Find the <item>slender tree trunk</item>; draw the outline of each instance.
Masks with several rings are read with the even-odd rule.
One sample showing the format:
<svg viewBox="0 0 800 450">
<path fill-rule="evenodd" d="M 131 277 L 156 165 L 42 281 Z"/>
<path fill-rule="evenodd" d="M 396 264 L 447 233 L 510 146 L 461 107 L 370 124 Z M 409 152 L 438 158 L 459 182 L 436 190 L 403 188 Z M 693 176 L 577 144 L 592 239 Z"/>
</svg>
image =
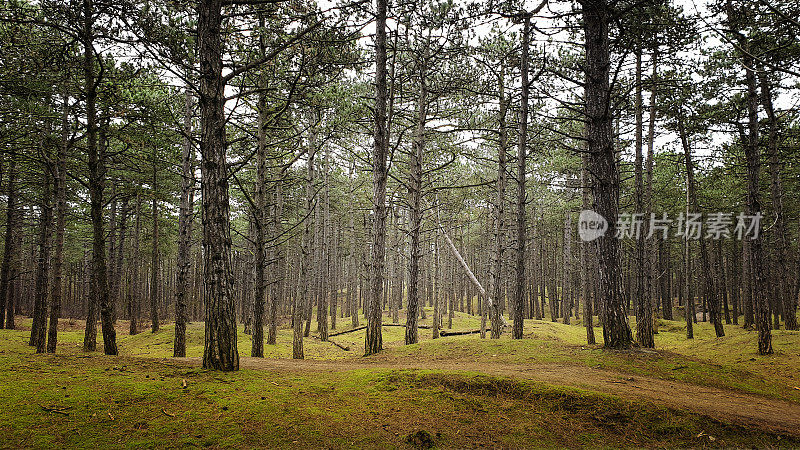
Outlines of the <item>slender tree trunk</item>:
<svg viewBox="0 0 800 450">
<path fill-rule="evenodd" d="M 648 284 L 646 278 L 649 271 L 649 266 L 645 261 L 650 259 L 647 250 L 646 229 L 641 229 L 636 237 L 635 299 L 637 326 L 636 338 L 639 345 L 646 348 L 654 348 L 654 335 L 651 299 Z M 635 132 L 635 192 L 636 214 L 643 214 L 645 207 L 645 198 L 643 174 L 643 134 L 642 79 L 642 52 L 639 48 L 636 53 L 635 117 L 636 121 Z"/>
<path fill-rule="evenodd" d="M 153 150 L 152 173 L 152 218 L 151 267 L 150 300 L 151 332 L 154 333 L 159 330 L 159 316 L 158 303 L 160 283 L 159 282 L 159 261 L 160 257 L 159 238 L 158 202 L 157 198 L 158 194 L 156 153 L 155 146 Z"/>
<path fill-rule="evenodd" d="M 719 300 L 714 289 L 713 282 L 714 275 L 712 266 L 709 263 L 709 257 L 705 239 L 700 235 L 700 245 L 701 269 L 703 273 L 703 291 L 710 314 L 710 319 L 715 328 L 716 337 L 724 337 L 724 331 L 722 323 L 720 319 Z M 679 134 L 684 151 L 684 155 L 687 174 L 687 221 L 690 214 L 697 213 L 700 211 L 697 197 L 694 173 L 694 166 L 687 134 L 685 130 L 682 118 L 678 117 L 678 122 Z M 688 240 L 688 226 L 686 232 Z"/>
<path fill-rule="evenodd" d="M 769 126 L 768 145 L 769 168 L 771 181 L 771 190 L 773 209 L 775 210 L 776 264 L 779 271 L 786 272 L 788 268 L 787 260 L 788 240 L 786 229 L 786 219 L 783 206 L 783 189 L 781 175 L 781 165 L 779 151 L 779 142 L 777 118 L 773 107 L 770 83 L 764 71 L 759 71 L 758 76 L 760 84 L 761 98 L 762 105 L 767 114 Z M 787 330 L 799 330 L 796 314 L 796 296 L 792 297 L 792 286 L 788 283 L 776 283 L 776 289 L 778 296 L 775 300 L 783 306 L 785 325 Z"/>
<path fill-rule="evenodd" d="M 54 187 L 56 215 L 54 251 L 52 266 L 52 275 L 50 317 L 48 333 L 47 353 L 55 353 L 58 339 L 58 321 L 61 315 L 63 284 L 63 255 L 66 224 L 66 155 L 69 142 L 69 133 L 70 129 L 68 95 L 63 95 L 62 129 L 61 144 L 58 149 L 55 167 L 56 174 Z"/>
<path fill-rule="evenodd" d="M 268 222 L 266 185 L 267 181 L 267 145 L 266 141 L 267 111 L 267 104 L 266 93 L 263 91 L 258 94 L 257 112 L 258 116 L 258 138 L 256 156 L 256 171 L 255 206 L 252 215 L 255 226 L 255 282 L 253 309 L 253 330 L 251 352 L 251 357 L 264 357 L 263 347 L 264 343 L 263 323 L 265 303 L 266 287 L 265 273 L 267 263 L 266 246 L 267 220 Z M 264 33 L 259 33 L 259 56 L 263 57 L 266 50 Z M 264 28 L 264 16 L 259 13 L 259 27 Z"/>
<path fill-rule="evenodd" d="M 203 230 L 205 299 L 206 311 L 203 367 L 207 369 L 228 371 L 239 370 L 235 309 L 231 289 L 231 246 L 224 99 L 224 82 L 222 76 L 222 51 L 221 44 L 222 0 L 201 0 L 198 4 L 198 53 L 200 60 L 200 80 L 199 99 L 201 123 L 201 153 Z"/>
<path fill-rule="evenodd" d="M 524 319 L 523 310 L 525 279 L 525 259 L 526 225 L 525 207 L 526 201 L 525 183 L 526 179 L 527 133 L 529 90 L 528 74 L 529 70 L 528 56 L 530 36 L 530 16 L 526 15 L 524 19 L 522 39 L 521 62 L 521 94 L 519 118 L 517 173 L 516 235 L 516 254 L 513 320 L 512 339 L 521 339 L 523 335 Z"/>
<path fill-rule="evenodd" d="M 105 179 L 106 172 L 105 163 L 105 143 L 98 149 L 96 108 L 97 92 L 97 82 L 94 65 L 95 59 L 93 44 L 93 0 L 83 0 L 84 19 L 83 41 L 84 47 L 84 77 L 86 93 L 87 135 L 87 146 L 89 173 L 90 212 L 93 232 L 92 277 L 93 294 L 89 305 L 99 303 L 105 355 L 117 355 L 116 332 L 113 325 L 113 313 L 109 295 L 106 260 L 105 230 L 103 214 Z M 90 308 L 90 313 L 87 317 L 87 330 L 84 342 L 84 350 L 94 350 L 96 334 L 94 308 Z"/>
<path fill-rule="evenodd" d="M 44 353 L 46 349 L 47 307 L 48 282 L 49 278 L 53 209 L 51 202 L 51 181 L 52 177 L 50 167 L 45 166 L 39 229 L 38 243 L 39 251 L 35 280 L 34 322 L 31 331 L 30 345 L 36 346 L 36 353 Z"/>
<path fill-rule="evenodd" d="M 191 250 L 193 206 L 194 182 L 194 153 L 191 140 L 192 128 L 192 114 L 193 104 L 191 91 L 187 88 L 185 93 L 184 132 L 182 163 L 181 197 L 179 211 L 178 237 L 177 274 L 175 296 L 175 336 L 173 350 L 173 357 L 186 357 L 186 345 L 187 299 L 189 292 L 189 273 L 191 269 L 190 255 Z"/>
<path fill-rule="evenodd" d="M 387 175 L 387 157 L 388 137 L 387 120 L 386 47 L 386 30 L 387 0 L 376 0 L 376 35 L 375 39 L 376 55 L 376 81 L 374 131 L 373 177 L 373 238 L 370 294 L 368 298 L 369 306 L 369 314 L 365 340 L 365 355 L 370 355 L 382 351 L 382 315 L 381 302 L 382 296 L 386 230 L 386 208 L 385 204 Z"/>
<path fill-rule="evenodd" d="M 721 240 L 718 239 L 716 243 L 716 249 L 715 268 L 716 272 L 719 276 L 718 279 L 718 291 L 723 300 L 723 310 L 725 323 L 729 325 L 731 324 L 731 318 L 728 297 L 728 288 L 726 272 Z"/>
<path fill-rule="evenodd" d="M 306 189 L 304 229 L 301 248 L 302 258 L 300 264 L 299 295 L 297 296 L 293 311 L 293 328 L 294 332 L 293 343 L 293 359 L 304 359 L 303 346 L 303 320 L 305 312 L 305 305 L 311 295 L 309 286 L 312 282 L 311 272 L 313 256 L 313 220 L 315 207 L 314 194 L 314 168 L 316 152 L 316 143 L 312 142 L 308 150 Z"/>
<path fill-rule="evenodd" d="M 505 214 L 505 194 L 507 179 L 507 160 L 508 134 L 506 122 L 507 107 L 508 103 L 505 94 L 505 88 L 504 76 L 502 70 L 498 78 L 498 98 L 499 108 L 498 119 L 499 127 L 498 164 L 494 211 L 494 245 L 490 275 L 490 295 L 495 300 L 490 307 L 484 307 L 484 316 L 489 315 L 491 326 L 491 339 L 497 339 L 501 336 L 502 329 L 498 300 L 502 295 L 502 274 L 504 246 Z M 484 319 L 482 328 L 485 328 L 485 317 Z"/>
<path fill-rule="evenodd" d="M 284 301 L 285 286 L 284 267 L 285 266 L 283 244 L 280 242 L 282 230 L 283 202 L 282 185 L 283 171 L 278 171 L 278 175 L 275 188 L 275 200 L 272 219 L 273 233 L 273 254 L 275 259 L 277 278 L 274 293 L 270 297 L 268 315 L 268 326 L 267 345 L 275 345 L 277 340 L 277 319 L 279 303 Z"/>
<path fill-rule="evenodd" d="M 134 233 L 133 238 L 133 251 L 131 267 L 131 274 L 130 287 L 128 291 L 127 298 L 128 311 L 130 320 L 129 327 L 129 334 L 134 335 L 139 333 L 138 325 L 140 317 L 142 291 L 139 271 L 139 267 L 142 263 L 140 252 L 141 216 L 141 194 L 137 190 L 135 212 L 136 216 Z"/>
<path fill-rule="evenodd" d="M 320 283 L 320 289 L 318 293 L 317 310 L 317 330 L 320 335 L 320 340 L 324 342 L 328 340 L 328 305 L 329 293 L 331 289 L 330 282 L 330 276 L 328 260 L 330 255 L 329 214 L 329 183 L 328 173 L 329 167 L 328 162 L 327 149 L 324 154 L 323 171 L 323 204 L 318 210 L 318 239 L 321 245 L 318 246 L 319 252 L 319 258 L 317 262 L 317 272 L 319 276 Z"/>
<path fill-rule="evenodd" d="M 417 126 L 410 159 L 409 175 L 410 213 L 410 260 L 408 293 L 405 336 L 405 344 L 416 344 L 418 340 L 418 320 L 420 304 L 420 265 L 422 258 L 420 238 L 422 223 L 422 208 L 421 204 L 422 190 L 422 163 L 425 134 L 425 127 L 427 112 L 427 102 L 426 71 L 425 64 L 420 64 L 420 89 L 417 107 Z"/>
<path fill-rule="evenodd" d="M 761 216 L 761 207 L 759 189 L 760 155 L 758 129 L 759 125 L 757 116 L 758 98 L 756 87 L 756 78 L 753 68 L 753 60 L 746 52 L 742 57 L 746 72 L 747 87 L 748 95 L 747 99 L 748 115 L 748 141 L 745 146 L 745 150 L 747 162 L 747 212 L 750 217 Z M 753 282 L 751 295 L 755 319 L 755 324 L 759 334 L 758 344 L 759 354 L 764 355 L 773 353 L 768 300 L 763 292 L 766 285 L 764 276 L 761 228 L 759 223 L 755 231 L 757 237 L 749 241 L 750 268 Z"/>
<path fill-rule="evenodd" d="M 580 247 L 581 269 L 581 283 L 584 306 L 583 317 L 583 323 L 586 330 L 587 340 L 587 344 L 592 345 L 596 344 L 593 326 L 593 312 L 589 274 L 589 269 L 587 266 L 591 257 L 589 243 L 582 243 Z M 591 189 L 588 170 L 588 153 L 584 152 L 582 155 L 581 186 L 582 184 L 582 206 L 584 210 L 589 210 L 591 203 Z"/>
<path fill-rule="evenodd" d="M 0 311 L 3 315 L 0 319 L 0 328 L 4 325 L 8 329 L 15 329 L 14 319 L 15 309 L 12 285 L 18 274 L 18 268 L 17 264 L 19 251 L 18 230 L 20 226 L 19 213 L 17 203 L 16 179 L 17 175 L 17 157 L 13 149 L 9 155 L 8 177 L 6 189 L 7 204 L 6 211 L 6 228 L 3 263 L 0 272 L 0 301 L 2 305 Z"/>
</svg>

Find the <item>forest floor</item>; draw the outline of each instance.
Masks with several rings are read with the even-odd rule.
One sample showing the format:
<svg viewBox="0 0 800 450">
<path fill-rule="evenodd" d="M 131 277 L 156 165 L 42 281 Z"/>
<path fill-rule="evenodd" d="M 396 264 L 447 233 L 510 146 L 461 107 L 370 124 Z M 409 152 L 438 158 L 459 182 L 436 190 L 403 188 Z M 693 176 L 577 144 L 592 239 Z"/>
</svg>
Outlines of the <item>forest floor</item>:
<svg viewBox="0 0 800 450">
<path fill-rule="evenodd" d="M 0 447 L 161 447 L 192 446 L 231 447 L 370 447 L 513 448 L 551 446 L 748 447 L 800 447 L 800 332 L 774 331 L 775 356 L 758 356 L 754 332 L 727 325 L 727 336 L 717 339 L 707 324 L 696 325 L 696 340 L 687 341 L 681 322 L 661 321 L 655 350 L 609 351 L 585 344 L 585 331 L 580 325 L 527 320 L 524 340 L 481 340 L 477 334 L 430 339 L 430 330 L 420 329 L 421 343 L 404 347 L 402 327 L 384 326 L 384 353 L 363 358 L 363 330 L 331 338 L 352 350 L 346 351 L 312 337 L 305 340 L 306 361 L 290 360 L 291 329 L 280 329 L 277 346 L 265 346 L 266 359 L 249 358 L 250 336 L 240 332 L 238 343 L 242 370 L 232 375 L 201 370 L 203 323 L 190 324 L 187 335 L 187 358 L 171 359 L 172 324 L 165 324 L 159 332 L 127 336 L 126 322 L 119 322 L 118 334 L 121 357 L 82 353 L 83 321 L 62 321 L 58 354 L 37 356 L 27 344 L 29 320 L 19 318 L 19 330 L 0 330 L 0 405 L 0 431 L 5 436 Z M 477 318 L 457 313 L 452 329 L 478 328 Z"/>
</svg>

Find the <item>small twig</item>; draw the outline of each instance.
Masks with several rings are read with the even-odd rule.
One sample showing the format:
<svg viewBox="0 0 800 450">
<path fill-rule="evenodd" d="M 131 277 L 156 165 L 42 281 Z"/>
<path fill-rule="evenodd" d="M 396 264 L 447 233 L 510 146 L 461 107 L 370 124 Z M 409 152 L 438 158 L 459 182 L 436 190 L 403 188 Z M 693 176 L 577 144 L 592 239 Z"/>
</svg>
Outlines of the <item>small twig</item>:
<svg viewBox="0 0 800 450">
<path fill-rule="evenodd" d="M 42 405 L 39 405 L 42 409 L 48 412 L 55 413 L 67 416 L 69 415 L 69 413 L 63 410 L 61 410 L 53 408 L 46 407 Z"/>
<path fill-rule="evenodd" d="M 161 408 L 161 412 L 165 415 L 169 417 L 175 417 L 175 415 L 173 414 L 168 413 L 164 408 Z"/>
</svg>

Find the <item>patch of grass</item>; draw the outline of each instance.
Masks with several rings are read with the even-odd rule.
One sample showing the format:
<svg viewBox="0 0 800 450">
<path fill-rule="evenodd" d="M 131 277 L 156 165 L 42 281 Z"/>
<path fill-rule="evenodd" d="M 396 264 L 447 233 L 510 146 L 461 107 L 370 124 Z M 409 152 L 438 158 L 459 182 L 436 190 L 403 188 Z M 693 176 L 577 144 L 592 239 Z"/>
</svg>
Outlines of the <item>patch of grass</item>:
<svg viewBox="0 0 800 450">
<path fill-rule="evenodd" d="M 598 345 L 590 346 L 585 344 L 585 329 L 579 324 L 566 325 L 558 322 L 526 320 L 524 340 L 515 341 L 506 333 L 498 340 L 481 340 L 475 335 L 446 337 L 435 341 L 424 341 L 417 345 L 395 348 L 386 353 L 385 357 L 402 359 L 411 358 L 430 360 L 462 360 L 520 364 L 545 363 L 565 363 L 604 369 L 625 373 L 735 390 L 793 401 L 800 402 L 800 382 L 796 370 L 800 365 L 800 331 L 773 330 L 774 355 L 762 356 L 757 354 L 755 333 L 732 325 L 726 326 L 726 337 L 715 338 L 713 326 L 707 323 L 695 324 L 695 340 L 685 339 L 685 324 L 673 321 L 661 321 L 660 331 L 656 336 L 656 351 L 608 351 Z M 602 329 L 595 328 L 595 336 L 602 343 Z M 634 330 L 636 320 L 631 319 Z"/>
<path fill-rule="evenodd" d="M 442 448 L 487 447 L 636 446 L 749 446 L 800 445 L 796 440 L 719 423 L 701 416 L 576 390 L 477 374 L 429 371 L 361 370 L 304 374 L 286 371 L 244 370 L 237 373 L 208 372 L 183 362 L 126 356 L 115 357 L 70 352 L 54 355 L 34 355 L 25 345 L 23 332 L 4 332 L 0 365 L 0 402 L 11 407 L 0 409 L 0 430 L 8 447 L 44 448 L 61 447 L 118 448 L 197 446 L 245 448 L 345 448 L 406 447 L 409 435 L 429 435 L 435 445 Z"/>
</svg>

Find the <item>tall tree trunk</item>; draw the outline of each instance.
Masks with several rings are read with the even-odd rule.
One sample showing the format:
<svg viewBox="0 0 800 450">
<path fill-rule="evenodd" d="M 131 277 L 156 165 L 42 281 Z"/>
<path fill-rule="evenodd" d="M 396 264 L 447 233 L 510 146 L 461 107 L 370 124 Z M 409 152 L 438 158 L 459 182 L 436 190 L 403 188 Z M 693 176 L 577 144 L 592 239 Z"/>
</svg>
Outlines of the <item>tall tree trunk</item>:
<svg viewBox="0 0 800 450">
<path fill-rule="evenodd" d="M 585 37 L 586 71 L 585 97 L 586 105 L 587 134 L 591 167 L 593 176 L 594 210 L 608 221 L 608 228 L 605 235 L 597 239 L 597 253 L 600 272 L 600 295 L 604 343 L 606 348 L 629 348 L 633 342 L 626 312 L 619 291 L 618 241 L 615 236 L 620 182 L 614 145 L 610 97 L 609 70 L 610 66 L 608 29 L 611 13 L 607 0 L 583 0 L 582 5 Z"/>
<path fill-rule="evenodd" d="M 93 44 L 93 0 L 83 0 L 84 20 L 83 40 L 84 50 L 84 78 L 86 93 L 87 137 L 87 151 L 88 155 L 90 208 L 93 236 L 92 268 L 91 273 L 93 293 L 90 305 L 99 303 L 103 337 L 104 353 L 108 355 L 117 355 L 116 332 L 113 325 L 113 313 L 110 301 L 106 262 L 105 228 L 103 215 L 105 178 L 106 173 L 105 162 L 105 143 L 98 148 L 96 107 L 97 93 L 97 82 L 94 65 L 95 59 Z M 90 313 L 87 317 L 87 330 L 84 342 L 84 350 L 94 350 L 96 331 L 94 312 L 90 306 Z"/>
<path fill-rule="evenodd" d="M 50 317 L 48 333 L 47 353 L 55 353 L 58 339 L 58 321 L 61 315 L 63 284 L 63 255 L 66 224 L 66 155 L 69 144 L 69 131 L 70 133 L 68 95 L 63 95 L 62 127 L 61 144 L 58 149 L 55 167 L 56 173 L 54 190 L 55 194 L 56 219 L 55 230 L 54 252 L 52 264 L 52 275 Z"/>
<path fill-rule="evenodd" d="M 373 238 L 370 294 L 368 298 L 369 306 L 369 315 L 365 338 L 365 355 L 369 355 L 382 351 L 382 312 L 381 308 L 386 231 L 386 208 L 385 204 L 387 175 L 387 150 L 388 144 L 387 111 L 386 32 L 387 0 L 376 0 L 376 35 L 375 39 L 376 57 L 376 81 L 374 130 L 373 171 Z"/>
<path fill-rule="evenodd" d="M 175 336 L 173 350 L 173 357 L 186 357 L 186 350 L 187 299 L 189 292 L 189 272 L 191 268 L 190 256 L 191 248 L 193 208 L 194 182 L 194 153 L 191 139 L 192 131 L 192 113 L 193 103 L 191 91 L 187 88 L 185 92 L 184 119 L 184 137 L 182 153 L 182 164 L 181 197 L 179 211 L 177 264 L 177 274 L 175 294 Z"/>
<path fill-rule="evenodd" d="M 650 292 L 646 277 L 650 267 L 645 261 L 650 259 L 647 250 L 646 229 L 640 229 L 636 236 L 636 248 L 635 289 L 634 293 L 636 309 L 637 328 L 636 337 L 638 343 L 641 347 L 654 348 L 654 336 L 652 310 Z M 645 198 L 643 174 L 643 122 L 642 77 L 642 52 L 639 48 L 636 52 L 635 89 L 635 198 L 635 214 L 643 214 L 645 207 Z"/>
<path fill-rule="evenodd" d="M 516 226 L 517 230 L 515 274 L 512 339 L 521 339 L 523 335 L 524 318 L 523 313 L 525 278 L 526 217 L 525 213 L 526 195 L 525 189 L 526 173 L 527 141 L 527 132 L 529 92 L 529 66 L 528 57 L 530 37 L 530 15 L 525 14 L 522 38 L 521 61 L 521 94 L 519 118 L 517 169 L 517 183 Z"/>
<path fill-rule="evenodd" d="M 413 344 L 418 342 L 418 320 L 420 305 L 420 265 L 422 257 L 420 238 L 422 223 L 422 208 L 421 204 L 422 190 L 422 162 L 424 145 L 427 108 L 426 68 L 424 62 L 420 66 L 420 88 L 417 106 L 417 123 L 409 166 L 410 222 L 410 258 L 409 279 L 405 337 L 405 344 Z"/>
<path fill-rule="evenodd" d="M 330 287 L 329 256 L 330 258 L 329 209 L 329 168 L 327 150 L 323 154 L 324 161 L 322 166 L 323 174 L 323 202 L 321 207 L 318 207 L 318 218 L 320 219 L 318 223 L 319 255 L 317 266 L 320 283 L 320 287 L 317 304 L 317 330 L 320 336 L 321 341 L 327 341 L 329 332 L 328 327 L 328 303 Z"/>
<path fill-rule="evenodd" d="M 718 292 L 723 301 L 723 310 L 725 323 L 729 325 L 731 324 L 731 319 L 728 298 L 728 288 L 726 272 L 721 239 L 717 239 L 716 246 L 715 270 L 718 275 Z"/>
<path fill-rule="evenodd" d="M 258 95 L 257 111 L 258 117 L 258 138 L 256 156 L 256 171 L 255 206 L 252 214 L 255 226 L 255 282 L 253 312 L 253 330 L 251 352 L 251 357 L 264 357 L 263 347 L 264 343 L 263 322 L 265 303 L 266 287 L 265 272 L 267 263 L 266 246 L 267 220 L 268 222 L 266 185 L 267 181 L 267 145 L 266 141 L 267 111 L 267 104 L 266 93 L 262 90 Z M 264 34 L 259 32 L 259 56 L 263 57 L 266 49 Z M 264 25 L 264 16 L 259 13 L 259 27 L 263 29 Z M 260 87 L 264 90 L 263 82 Z"/>
<path fill-rule="evenodd" d="M 19 241 L 17 237 L 20 225 L 19 214 L 17 202 L 16 180 L 17 176 L 17 154 L 12 150 L 9 155 L 8 179 L 6 189 L 7 204 L 6 211 L 6 228 L 3 263 L 0 272 L 0 301 L 3 305 L 0 309 L 0 327 L 4 326 L 9 329 L 15 329 L 14 316 L 15 312 L 13 290 L 12 285 L 18 274 L 18 265 Z"/>
<path fill-rule="evenodd" d="M 305 304 L 309 302 L 310 292 L 309 286 L 312 282 L 311 272 L 313 256 L 313 227 L 313 220 L 315 207 L 314 194 L 314 181 L 315 175 L 314 170 L 316 150 L 316 143 L 312 142 L 308 149 L 305 208 L 304 230 L 301 247 L 302 258 L 300 265 L 299 295 L 296 300 L 293 312 L 293 328 L 294 332 L 293 343 L 293 359 L 304 359 L 303 346 L 303 320 L 306 313 Z"/>
<path fill-rule="evenodd" d="M 154 146 L 152 158 L 152 214 L 151 271 L 150 294 L 151 333 L 158 332 L 160 326 L 158 304 L 160 283 L 159 282 L 159 265 L 160 253 L 159 242 L 158 193 L 157 164 L 156 149 Z"/>
<path fill-rule="evenodd" d="M 658 74 L 658 54 L 654 51 L 651 58 L 652 66 L 649 106 L 649 116 L 647 146 L 647 157 L 645 169 L 645 205 L 646 209 L 645 220 L 647 227 L 647 234 L 650 234 L 649 225 L 649 219 L 653 213 L 653 174 L 654 164 L 655 126 L 657 109 L 656 102 L 656 81 Z M 654 264 L 653 259 L 658 251 L 651 241 L 649 246 L 651 251 L 646 255 L 645 263 L 646 267 L 645 274 L 645 292 L 651 292 L 658 283 L 656 275 L 659 264 Z M 667 320 L 673 320 L 671 297 L 667 294 L 662 300 L 662 317 Z M 668 283 L 669 273 L 665 275 Z M 646 254 L 649 245 L 645 245 Z M 651 307 L 653 295 L 650 295 Z"/>
<path fill-rule="evenodd" d="M 699 240 L 700 248 L 701 269 L 703 274 L 703 291 L 710 315 L 710 319 L 715 328 L 716 337 L 722 337 L 725 335 L 720 316 L 719 304 L 719 300 L 714 289 L 713 282 L 714 277 L 713 268 L 709 263 L 709 257 L 704 236 L 700 236 Z M 697 198 L 696 185 L 694 175 L 694 165 L 692 159 L 689 139 L 684 126 L 682 117 L 679 116 L 678 121 L 679 134 L 684 152 L 685 163 L 687 175 L 687 222 L 690 214 L 699 214 L 700 209 Z M 688 240 L 688 225 L 685 230 Z"/>
<path fill-rule="evenodd" d="M 761 98 L 762 105 L 767 114 L 769 126 L 768 143 L 768 151 L 772 201 L 776 216 L 775 224 L 776 250 L 776 261 L 777 269 L 783 273 L 788 271 L 787 263 L 788 239 L 786 229 L 786 219 L 783 206 L 783 189 L 781 177 L 781 165 L 779 151 L 778 121 L 773 106 L 771 88 L 766 72 L 759 70 L 758 75 L 760 84 Z M 783 306 L 785 325 L 787 330 L 799 330 L 796 314 L 796 296 L 792 297 L 792 286 L 788 283 L 776 283 L 778 298 L 774 299 Z"/>
<path fill-rule="evenodd" d="M 273 255 L 276 262 L 276 268 L 277 278 L 274 291 L 269 300 L 267 345 L 275 345 L 277 338 L 277 318 L 279 302 L 283 302 L 286 282 L 284 278 L 284 252 L 283 245 L 280 241 L 282 232 L 283 203 L 282 184 L 283 171 L 279 169 L 277 172 L 274 195 L 275 200 L 274 202 L 272 220 Z"/>
<path fill-rule="evenodd" d="M 495 301 L 489 306 L 483 308 L 481 333 L 485 336 L 485 317 L 489 315 L 491 326 L 491 339 L 499 339 L 502 329 L 498 300 L 502 295 L 502 274 L 504 246 L 505 214 L 505 194 L 507 179 L 507 161 L 508 133 L 506 119 L 508 105 L 505 93 L 505 84 L 504 75 L 502 71 L 498 76 L 498 99 L 499 107 L 498 118 L 499 132 L 497 177 L 494 208 L 493 250 L 490 273 L 490 286 L 489 293 Z"/>
<path fill-rule="evenodd" d="M 142 291 L 139 271 L 139 267 L 142 263 L 140 253 L 141 215 L 141 187 L 137 191 L 135 213 L 136 217 L 133 238 L 133 251 L 131 267 L 130 284 L 127 295 L 127 300 L 129 320 L 129 334 L 134 335 L 139 333 L 138 325 L 140 317 L 141 305 L 141 293 Z"/>
<path fill-rule="evenodd" d="M 731 274 L 732 282 L 730 287 L 731 289 L 732 315 L 732 323 L 738 325 L 739 321 L 740 305 L 741 291 L 740 289 L 741 285 L 740 281 L 743 277 L 739 271 L 742 266 L 739 261 L 740 254 L 737 243 L 737 240 L 731 239 L 731 264 L 729 268 L 729 273 Z M 733 276 L 738 273 L 741 276 Z"/>
<path fill-rule="evenodd" d="M 201 0 L 198 4 L 198 53 L 200 60 L 200 80 L 199 99 L 201 123 L 201 156 L 204 263 L 205 299 L 206 311 L 203 367 L 207 369 L 230 371 L 239 370 L 235 308 L 231 290 L 231 245 L 224 100 L 224 82 L 222 76 L 222 53 L 221 44 L 222 0 Z"/>
<path fill-rule="evenodd" d="M 49 278 L 53 207 L 51 200 L 51 169 L 47 163 L 44 168 L 44 173 L 42 191 L 42 199 L 39 228 L 38 245 L 39 250 L 35 281 L 34 319 L 31 334 L 30 345 L 36 346 L 36 353 L 44 353 L 46 349 L 47 307 L 48 284 Z M 45 159 L 50 159 L 46 155 Z"/>
<path fill-rule="evenodd" d="M 757 116 L 758 98 L 756 87 L 756 78 L 753 68 L 753 60 L 746 52 L 742 57 L 746 72 L 748 97 L 747 101 L 748 113 L 748 141 L 745 146 L 747 165 L 747 214 L 752 217 L 760 216 L 761 212 L 759 189 L 760 155 L 758 129 L 759 125 Z M 751 292 L 756 328 L 759 334 L 758 344 L 759 354 L 764 355 L 773 353 L 768 300 L 764 294 L 765 282 L 763 263 L 762 236 L 761 237 L 760 221 L 755 231 L 757 238 L 749 240 L 749 259 L 753 282 Z"/>
<path fill-rule="evenodd" d="M 580 247 L 581 269 L 581 281 L 582 295 L 584 304 L 583 317 L 583 323 L 586 330 L 587 340 L 587 344 L 592 345 L 596 343 L 593 326 L 593 304 L 590 293 L 591 291 L 589 276 L 589 269 L 587 266 L 591 257 L 589 243 L 582 243 Z M 588 153 L 584 152 L 582 155 L 581 183 L 582 187 L 582 209 L 589 210 L 591 203 L 591 190 L 590 181 L 588 170 L 589 170 Z"/>
<path fill-rule="evenodd" d="M 741 32 L 739 22 L 744 16 L 734 11 L 731 0 L 727 0 L 726 4 L 727 22 L 729 29 L 739 44 L 741 61 L 746 75 L 748 124 L 747 140 L 744 147 L 747 166 L 747 215 L 753 218 L 761 216 L 761 207 L 759 189 L 760 160 L 758 106 L 759 101 L 754 63 L 747 37 Z M 755 317 L 755 324 L 759 335 L 758 344 L 759 354 L 764 355 L 773 353 L 770 323 L 769 304 L 764 292 L 766 287 L 763 264 L 763 255 L 760 219 L 756 226 L 753 238 L 748 241 L 749 265 L 752 283 L 751 290 L 752 303 Z"/>
</svg>

